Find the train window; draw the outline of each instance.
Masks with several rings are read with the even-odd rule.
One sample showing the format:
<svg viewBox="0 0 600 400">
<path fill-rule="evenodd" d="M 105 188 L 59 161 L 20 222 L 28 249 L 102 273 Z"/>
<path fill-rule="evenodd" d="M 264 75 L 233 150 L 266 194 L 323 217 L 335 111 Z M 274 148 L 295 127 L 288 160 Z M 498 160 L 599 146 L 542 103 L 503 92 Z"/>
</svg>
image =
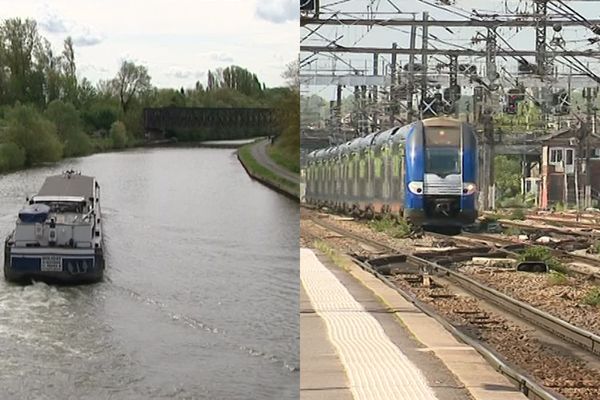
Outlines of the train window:
<svg viewBox="0 0 600 400">
<path fill-rule="evenodd" d="M 437 147 L 426 147 L 426 165 L 425 172 L 438 175 L 444 177 L 451 174 L 461 174 L 461 160 L 459 148 Z"/>
<path fill-rule="evenodd" d="M 392 158 L 393 168 L 393 176 L 395 177 L 399 177 L 400 175 L 400 168 L 401 158 L 399 155 L 395 154 L 394 154 Z"/>
<path fill-rule="evenodd" d="M 381 178 L 382 174 L 382 170 L 383 162 L 381 158 L 376 156 L 374 160 L 374 174 L 376 178 Z"/>
<path fill-rule="evenodd" d="M 367 168 L 366 162 L 365 160 L 361 158 L 359 161 L 359 178 L 365 178 L 366 174 L 366 166 Z"/>
</svg>

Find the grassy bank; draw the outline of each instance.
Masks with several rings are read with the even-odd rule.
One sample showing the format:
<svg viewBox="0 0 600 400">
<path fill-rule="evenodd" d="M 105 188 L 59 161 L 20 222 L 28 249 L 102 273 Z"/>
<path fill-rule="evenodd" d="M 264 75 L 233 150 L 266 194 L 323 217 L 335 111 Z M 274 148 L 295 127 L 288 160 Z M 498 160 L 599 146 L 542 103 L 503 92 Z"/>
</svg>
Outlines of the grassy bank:
<svg viewBox="0 0 600 400">
<path fill-rule="evenodd" d="M 299 198 L 299 190 L 298 185 L 274 173 L 274 172 L 260 164 L 253 158 L 250 148 L 252 144 L 241 147 L 238 151 L 238 157 L 249 175 L 267 185 L 268 186 L 273 188 L 295 198 Z"/>
<path fill-rule="evenodd" d="M 274 145 L 267 148 L 267 152 L 270 157 L 274 161 L 279 165 L 288 170 L 295 173 L 299 173 L 300 169 L 298 149 L 291 149 L 288 147 L 283 147 Z"/>
</svg>

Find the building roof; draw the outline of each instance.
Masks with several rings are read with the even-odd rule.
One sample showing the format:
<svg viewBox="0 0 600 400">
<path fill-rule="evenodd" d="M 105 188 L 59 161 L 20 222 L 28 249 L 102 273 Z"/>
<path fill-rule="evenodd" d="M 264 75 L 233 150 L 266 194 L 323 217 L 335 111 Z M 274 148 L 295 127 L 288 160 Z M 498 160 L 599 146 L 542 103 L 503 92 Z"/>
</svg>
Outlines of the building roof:
<svg viewBox="0 0 600 400">
<path fill-rule="evenodd" d="M 86 199 L 94 196 L 94 186 L 95 178 L 87 176 L 71 174 L 62 174 L 64 175 L 49 176 L 45 181 L 37 195 L 40 196 L 67 196 L 82 197 Z"/>
</svg>

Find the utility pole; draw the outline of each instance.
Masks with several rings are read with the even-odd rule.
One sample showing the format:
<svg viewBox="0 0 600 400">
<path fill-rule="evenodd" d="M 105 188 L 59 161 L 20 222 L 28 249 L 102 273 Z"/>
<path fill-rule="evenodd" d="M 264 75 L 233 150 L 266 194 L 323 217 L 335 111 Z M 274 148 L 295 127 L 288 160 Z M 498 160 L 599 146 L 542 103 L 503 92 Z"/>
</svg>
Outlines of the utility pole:
<svg viewBox="0 0 600 400">
<path fill-rule="evenodd" d="M 454 114 L 457 119 L 459 115 L 459 111 L 457 102 L 459 97 L 458 94 L 460 87 L 458 84 L 458 55 L 450 55 L 449 70 L 449 90 L 450 98 L 449 100 L 454 108 Z"/>
<path fill-rule="evenodd" d="M 586 102 L 586 121 L 584 133 L 585 159 L 586 171 L 584 189 L 584 208 L 591 207 L 591 177 L 590 160 L 591 156 L 590 139 L 592 132 L 593 101 L 595 98 L 594 93 L 594 89 L 590 88 L 584 88 L 584 95 Z"/>
<path fill-rule="evenodd" d="M 372 127 L 373 127 L 372 131 L 377 131 L 379 128 L 378 117 L 378 88 L 375 84 L 372 88 L 372 93 L 373 111 L 372 115 L 373 121 Z M 376 76 L 379 74 L 378 61 L 379 54 L 374 52 L 373 57 L 373 75 Z"/>
<path fill-rule="evenodd" d="M 397 112 L 397 90 L 398 86 L 397 77 L 397 54 L 392 54 L 390 67 L 391 81 L 389 100 L 390 100 L 389 114 L 389 124 L 391 128 L 394 124 L 395 120 L 395 116 Z M 397 48 L 397 43 L 392 43 L 392 48 Z"/>
<path fill-rule="evenodd" d="M 408 80 L 406 93 L 407 99 L 407 121 L 408 123 L 412 122 L 414 114 L 413 103 L 413 96 L 415 83 L 414 82 L 414 68 L 415 56 L 412 52 L 409 56 L 408 73 Z M 416 46 L 416 26 L 412 26 L 410 36 L 410 47 L 411 51 L 414 51 Z"/>
<path fill-rule="evenodd" d="M 484 95 L 484 103 L 482 120 L 483 126 L 481 164 L 481 196 L 480 201 L 482 210 L 487 210 L 495 208 L 494 160 L 495 156 L 494 143 L 494 130 L 493 119 L 494 105 L 498 102 L 494 92 L 497 86 L 495 82 L 498 77 L 496 65 L 496 51 L 497 47 L 496 38 L 496 28 L 488 28 L 486 39 L 486 75 L 488 82 L 487 88 Z"/>
<path fill-rule="evenodd" d="M 342 94 L 342 87 L 341 85 L 337 85 L 336 98 L 336 107 L 335 114 L 336 128 L 338 139 L 342 138 L 341 121 L 341 116 Z M 343 137 L 343 140 L 346 141 L 346 137 Z"/>
<path fill-rule="evenodd" d="M 547 29 L 547 4 L 548 0 L 535 0 L 535 18 L 537 22 L 535 27 L 536 71 L 543 83 L 544 82 L 549 72 L 548 60 L 546 43 Z M 542 114 L 542 119 L 544 126 L 544 130 L 546 130 L 548 123 L 548 108 L 547 99 L 549 91 L 547 87 L 545 86 L 538 90 L 538 102 L 539 102 Z"/>
<path fill-rule="evenodd" d="M 423 12 L 422 40 L 422 56 L 421 61 L 422 67 L 421 74 L 421 84 L 420 109 L 420 118 L 423 119 L 423 109 L 427 95 L 428 87 L 427 75 L 428 65 L 427 51 L 428 45 L 428 26 L 429 12 Z"/>
</svg>

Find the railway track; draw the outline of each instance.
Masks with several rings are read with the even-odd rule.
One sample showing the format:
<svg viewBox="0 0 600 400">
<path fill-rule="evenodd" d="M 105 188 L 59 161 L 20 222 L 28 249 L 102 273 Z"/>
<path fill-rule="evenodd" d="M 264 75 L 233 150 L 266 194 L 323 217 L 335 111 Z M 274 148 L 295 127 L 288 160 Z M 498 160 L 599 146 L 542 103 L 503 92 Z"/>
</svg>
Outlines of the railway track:
<svg viewBox="0 0 600 400">
<path fill-rule="evenodd" d="M 466 275 L 432 260 L 427 258 L 435 258 L 437 254 L 409 255 L 400 255 L 391 247 L 347 230 L 318 218 L 312 218 L 313 222 L 326 229 L 348 238 L 368 245 L 388 255 L 369 260 L 355 260 L 359 265 L 373 274 L 425 312 L 439 321 L 456 336 L 475 348 L 498 370 L 509 378 L 531 399 L 566 399 L 562 395 L 537 383 L 534 379 L 511 365 L 492 349 L 466 333 L 437 312 L 430 306 L 417 299 L 415 295 L 399 288 L 392 280 L 396 266 L 400 264 L 409 264 L 413 266 L 414 271 L 406 271 L 426 276 L 440 276 L 463 289 L 475 297 L 495 306 L 518 319 L 541 328 L 552 336 L 573 344 L 596 356 L 600 354 L 600 336 L 580 328 L 523 302 L 506 295 L 473 279 Z M 455 261 L 473 254 L 492 255 L 496 252 L 513 254 L 510 246 L 515 246 L 514 242 L 470 233 L 465 235 L 451 236 L 435 234 L 436 236 L 470 245 L 464 248 L 443 252 L 446 259 Z"/>
<path fill-rule="evenodd" d="M 591 239 L 595 239 L 600 238 L 600 234 L 598 232 L 594 232 L 589 226 L 582 225 L 579 223 L 574 223 L 570 226 L 566 225 L 562 227 L 545 225 L 546 226 L 533 226 L 526 223 L 526 221 L 518 221 L 503 219 L 499 219 L 498 222 L 506 226 L 516 227 L 517 228 L 528 231 L 537 231 L 541 230 L 543 231 L 566 235 L 579 236 Z M 573 230 L 574 229 L 565 230 L 564 227 L 572 228 L 589 229 L 591 230 Z"/>
<path fill-rule="evenodd" d="M 570 268 L 573 272 L 593 280 L 600 281 L 600 259 L 593 257 L 574 253 L 554 248 L 550 245 L 546 244 L 537 244 L 517 242 L 507 238 L 503 238 L 484 234 L 464 232 L 456 236 L 449 236 L 437 234 L 439 236 L 444 236 L 449 240 L 454 240 L 466 242 L 470 241 L 484 243 L 498 247 L 501 251 L 514 256 L 517 255 L 514 251 L 530 247 L 539 246 L 547 247 L 553 256 L 563 260 L 586 264 L 598 270 L 596 271 L 588 271 L 576 268 Z"/>
</svg>

